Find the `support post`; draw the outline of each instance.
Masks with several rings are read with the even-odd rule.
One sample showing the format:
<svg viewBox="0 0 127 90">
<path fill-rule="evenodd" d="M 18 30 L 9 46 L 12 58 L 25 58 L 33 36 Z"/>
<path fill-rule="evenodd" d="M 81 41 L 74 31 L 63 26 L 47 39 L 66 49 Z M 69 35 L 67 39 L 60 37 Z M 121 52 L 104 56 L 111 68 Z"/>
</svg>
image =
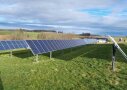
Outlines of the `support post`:
<svg viewBox="0 0 127 90">
<path fill-rule="evenodd" d="M 12 59 L 12 51 L 10 51 L 10 56 Z"/>
<path fill-rule="evenodd" d="M 52 52 L 50 52 L 50 60 L 52 57 Z"/>
<path fill-rule="evenodd" d="M 38 62 L 39 62 L 38 59 L 38 55 L 37 53 L 35 61 Z"/>
<path fill-rule="evenodd" d="M 115 58 L 116 57 L 112 56 L 112 67 L 113 73 L 115 70 Z"/>
<path fill-rule="evenodd" d="M 112 53 L 112 70 L 115 71 L 115 57 L 117 46 L 116 48 L 115 44 L 113 44 Z"/>
</svg>

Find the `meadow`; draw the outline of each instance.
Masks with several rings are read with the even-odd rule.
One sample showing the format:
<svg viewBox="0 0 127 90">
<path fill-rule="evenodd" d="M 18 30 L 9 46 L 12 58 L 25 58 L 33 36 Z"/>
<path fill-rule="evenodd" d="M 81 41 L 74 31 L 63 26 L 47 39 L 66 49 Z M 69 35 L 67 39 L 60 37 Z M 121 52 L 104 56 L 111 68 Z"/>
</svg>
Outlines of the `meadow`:
<svg viewBox="0 0 127 90">
<path fill-rule="evenodd" d="M 13 51 L 13 55 L 11 59 L 8 51 L 6 52 L 1 52 L 0 57 L 0 90 L 125 90 L 127 87 L 127 62 L 122 56 L 119 52 L 117 52 L 116 59 L 116 63 L 115 72 L 112 71 L 111 63 L 112 49 L 112 45 L 110 44 L 96 44 L 94 45 L 90 45 L 77 47 L 58 51 L 53 52 L 53 56 L 51 60 L 49 57 L 49 53 L 39 55 L 39 63 L 34 63 L 35 56 L 33 56 L 31 52 L 27 50 L 17 50 Z M 126 44 L 121 44 L 122 49 L 127 53 L 126 47 L 127 48 Z"/>
<path fill-rule="evenodd" d="M 47 39 L 45 40 L 50 39 L 78 39 L 82 37 L 83 36 L 76 35 L 78 34 L 68 33 L 64 33 L 50 32 L 37 32 L 32 31 L 30 32 L 21 30 L 23 29 L 12 30 L 8 30 L 4 29 L 6 30 L 0 30 L 0 40 L 25 40 L 23 39 L 27 40 L 31 40 L 32 38 L 32 40 L 41 39 Z"/>
</svg>

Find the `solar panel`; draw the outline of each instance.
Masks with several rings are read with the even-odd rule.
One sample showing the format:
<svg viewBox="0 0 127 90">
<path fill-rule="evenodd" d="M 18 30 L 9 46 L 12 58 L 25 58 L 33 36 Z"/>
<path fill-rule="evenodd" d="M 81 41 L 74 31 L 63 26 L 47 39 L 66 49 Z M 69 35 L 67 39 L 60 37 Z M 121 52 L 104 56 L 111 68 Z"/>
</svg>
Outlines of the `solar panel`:
<svg viewBox="0 0 127 90">
<path fill-rule="evenodd" d="M 14 43 L 15 48 L 19 48 L 19 47 L 16 41 L 12 41 L 13 45 Z"/>
<path fill-rule="evenodd" d="M 26 41 L 28 44 L 31 50 L 34 55 L 39 54 L 50 52 L 58 50 L 60 50 L 73 47 L 78 46 L 84 45 L 87 44 L 91 44 L 96 42 L 98 41 L 90 39 L 84 40 L 85 39 L 82 39 L 78 40 L 26 40 Z"/>
<path fill-rule="evenodd" d="M 87 39 L 83 40 L 85 39 L 81 39 L 79 40 L 10 40 L 0 41 L 0 50 L 10 50 L 22 48 L 26 48 L 31 50 L 34 55 L 39 54 L 50 52 L 58 50 L 66 49 L 69 48 L 83 45 L 87 44 L 91 44 L 97 42 L 97 40 L 93 39 Z"/>
<path fill-rule="evenodd" d="M 64 46 L 64 48 L 67 48 L 67 45 L 66 40 L 63 40 Z"/>
<path fill-rule="evenodd" d="M 35 46 L 38 52 L 39 50 L 40 54 L 42 51 L 42 53 L 46 52 L 41 45 L 41 43 L 37 40 L 32 40 L 34 41 L 31 40 Z"/>
<path fill-rule="evenodd" d="M 15 49 L 15 47 L 14 47 L 12 42 L 10 41 L 5 41 L 10 49 Z"/>
<path fill-rule="evenodd" d="M 68 40 L 65 40 L 66 46 L 66 48 L 69 48 L 70 47 L 69 44 Z"/>
<path fill-rule="evenodd" d="M 10 48 L 6 42 L 7 41 L 1 41 L 1 43 L 3 46 L 5 50 L 10 50 Z"/>
<path fill-rule="evenodd" d="M 34 45 L 33 40 L 27 40 L 28 45 L 30 45 L 30 47 L 32 50 L 31 49 L 32 53 L 37 54 L 38 53 L 39 55 L 39 51 L 35 44 Z"/>
<path fill-rule="evenodd" d="M 28 48 L 28 47 L 27 43 L 23 40 L 6 40 L 4 41 L 0 41 L 0 50 L 9 50 L 21 48 Z"/>
<path fill-rule="evenodd" d="M 59 44 L 61 43 L 60 40 L 55 40 L 57 44 L 58 48 L 58 50 L 61 50 L 62 48 L 63 47 Z"/>
<path fill-rule="evenodd" d="M 59 46 L 56 40 L 53 40 L 53 43 L 56 48 L 56 50 L 59 50 Z"/>
<path fill-rule="evenodd" d="M 66 47 L 64 41 L 65 40 L 61 40 L 60 44 L 61 44 L 63 50 L 65 47 Z"/>
<path fill-rule="evenodd" d="M 67 41 L 69 45 L 69 48 L 73 47 L 72 40 L 69 40 Z"/>
<path fill-rule="evenodd" d="M 0 44 L 0 50 L 5 50 L 5 49 L 2 44 L 1 42 Z"/>
<path fill-rule="evenodd" d="M 57 50 L 56 46 L 53 44 L 56 43 L 52 40 L 48 40 L 50 45 L 54 51 Z"/>
<path fill-rule="evenodd" d="M 49 40 L 44 40 L 44 42 L 46 45 L 49 51 L 53 51 L 53 49 L 49 43 Z"/>
<path fill-rule="evenodd" d="M 51 47 L 49 45 L 46 40 L 40 40 L 40 41 L 44 48 L 46 52 L 50 52 L 51 51 Z"/>
</svg>

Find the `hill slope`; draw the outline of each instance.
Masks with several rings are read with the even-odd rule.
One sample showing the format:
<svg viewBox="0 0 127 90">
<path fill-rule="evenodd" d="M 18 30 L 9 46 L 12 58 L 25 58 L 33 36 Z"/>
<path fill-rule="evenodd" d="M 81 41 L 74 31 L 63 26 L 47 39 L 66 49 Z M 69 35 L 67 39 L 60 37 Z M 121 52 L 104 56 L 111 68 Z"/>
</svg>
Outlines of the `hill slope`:
<svg viewBox="0 0 127 90">
<path fill-rule="evenodd" d="M 39 58 L 40 62 L 38 63 L 33 63 L 33 59 L 35 58 L 31 53 L 31 52 L 23 50 L 21 51 L 17 51 L 13 52 L 13 57 L 11 58 L 10 59 L 9 54 L 5 53 L 6 54 L 2 53 L 0 56 L 0 73 L 1 71 L 0 78 L 0 90 L 4 89 L 7 90 L 107 90 L 111 89 L 118 90 L 127 88 L 127 82 L 126 84 L 127 76 L 127 62 L 125 62 L 120 53 L 117 53 L 116 72 L 112 72 L 111 67 L 111 56 L 112 52 L 111 49 L 111 45 L 86 45 L 88 46 L 83 46 L 74 48 L 72 49 L 68 49 L 61 51 L 53 52 L 53 57 L 50 61 L 49 57 L 49 53 L 47 54 L 39 55 Z M 126 46 L 125 45 L 121 45 L 121 46 L 127 53 L 127 50 L 125 50 Z"/>
</svg>

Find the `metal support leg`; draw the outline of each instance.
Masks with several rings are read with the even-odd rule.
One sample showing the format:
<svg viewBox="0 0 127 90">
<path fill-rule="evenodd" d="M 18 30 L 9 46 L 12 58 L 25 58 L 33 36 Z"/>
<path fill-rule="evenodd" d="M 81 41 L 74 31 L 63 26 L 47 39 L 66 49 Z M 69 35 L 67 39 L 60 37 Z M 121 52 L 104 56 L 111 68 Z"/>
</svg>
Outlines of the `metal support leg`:
<svg viewBox="0 0 127 90">
<path fill-rule="evenodd" d="M 50 60 L 52 57 L 52 52 L 50 52 Z"/>
<path fill-rule="evenodd" d="M 114 43 L 113 45 L 112 52 L 113 50 L 112 55 L 112 70 L 115 71 L 115 56 L 117 47 L 116 47 Z"/>
<path fill-rule="evenodd" d="M 115 71 L 115 56 L 112 56 L 112 70 Z"/>
<path fill-rule="evenodd" d="M 35 61 L 38 62 L 39 62 L 38 59 L 38 55 L 37 53 Z"/>
</svg>

